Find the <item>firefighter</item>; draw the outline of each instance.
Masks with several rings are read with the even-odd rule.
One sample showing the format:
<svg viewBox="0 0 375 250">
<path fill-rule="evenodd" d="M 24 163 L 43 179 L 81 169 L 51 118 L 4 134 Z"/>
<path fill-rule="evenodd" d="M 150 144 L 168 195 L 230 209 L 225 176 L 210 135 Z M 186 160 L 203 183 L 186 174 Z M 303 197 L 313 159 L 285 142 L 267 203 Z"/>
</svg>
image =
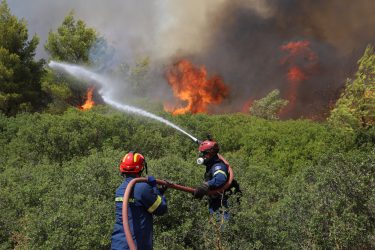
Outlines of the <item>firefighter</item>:
<svg viewBox="0 0 375 250">
<path fill-rule="evenodd" d="M 197 160 L 197 164 L 204 164 L 206 167 L 206 171 L 204 177 L 204 181 L 201 185 L 196 188 L 194 193 L 194 197 L 200 199 L 207 194 L 209 190 L 216 189 L 224 185 L 228 178 L 228 168 L 226 164 L 218 157 L 219 147 L 218 143 L 210 139 L 200 142 L 199 148 L 200 156 Z M 220 214 L 219 209 L 223 207 L 226 208 L 228 204 L 227 203 L 227 196 L 223 194 L 218 194 L 208 197 L 209 209 L 210 215 L 215 213 Z M 228 219 L 228 214 L 225 210 L 224 215 L 224 219 Z"/>
<path fill-rule="evenodd" d="M 167 187 L 163 185 L 161 188 L 157 188 L 156 181 L 153 176 L 147 176 L 147 183 L 144 182 L 136 183 L 128 201 L 128 220 L 133 239 L 136 245 L 139 250 L 153 249 L 153 215 L 164 215 L 167 211 L 167 205 L 164 193 Z M 122 209 L 124 192 L 129 182 L 133 179 L 141 176 L 142 172 L 146 169 L 147 174 L 147 165 L 144 156 L 139 153 L 133 152 L 131 151 L 124 156 L 119 166 L 121 174 L 124 178 L 123 182 L 118 188 L 115 193 L 116 211 L 116 220 L 111 240 L 112 240 L 112 249 L 129 249 L 123 227 L 122 216 Z"/>
</svg>

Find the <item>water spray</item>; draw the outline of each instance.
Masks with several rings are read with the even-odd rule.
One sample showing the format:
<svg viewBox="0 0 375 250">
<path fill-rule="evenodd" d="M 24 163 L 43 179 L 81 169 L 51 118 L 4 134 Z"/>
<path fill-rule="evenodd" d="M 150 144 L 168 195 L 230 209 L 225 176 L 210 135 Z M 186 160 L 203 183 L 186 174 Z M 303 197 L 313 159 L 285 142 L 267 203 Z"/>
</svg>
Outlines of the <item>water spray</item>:
<svg viewBox="0 0 375 250">
<path fill-rule="evenodd" d="M 111 86 L 109 79 L 89 70 L 84 68 L 84 67 L 51 61 L 48 65 L 54 69 L 60 69 L 81 80 L 88 80 L 97 83 L 101 88 L 99 92 L 104 102 L 113 107 L 121 111 L 135 114 L 147 117 L 163 123 L 177 130 L 186 135 L 196 143 L 200 145 L 201 141 L 185 131 L 176 125 L 165 119 L 139 108 L 117 102 L 110 98 Z M 132 191 L 135 184 L 139 182 L 144 182 L 148 180 L 143 177 L 132 179 L 125 191 L 123 199 L 122 216 L 125 235 L 129 246 L 131 250 L 137 249 L 132 236 L 128 220 L 128 202 L 130 194 Z M 219 158 L 228 166 L 229 177 L 225 185 L 217 189 L 208 191 L 208 195 L 216 195 L 225 192 L 230 186 L 234 177 L 232 170 L 229 164 L 222 156 L 218 154 Z M 194 193 L 196 189 L 157 179 L 157 184 L 166 185 L 171 188 L 190 193 Z"/>
<path fill-rule="evenodd" d="M 161 122 L 169 126 L 174 128 L 179 131 L 188 136 L 195 142 L 198 142 L 199 140 L 188 133 L 176 125 L 165 119 L 161 117 L 155 115 L 139 108 L 127 105 L 121 104 L 110 99 L 106 97 L 108 96 L 103 95 L 102 97 L 104 101 L 105 102 L 115 108 L 119 110 L 121 110 L 128 113 L 132 113 L 148 117 Z"/>
<path fill-rule="evenodd" d="M 52 68 L 56 70 L 62 70 L 71 75 L 79 79 L 97 83 L 101 88 L 99 92 L 104 102 L 113 107 L 119 110 L 127 113 L 131 113 L 139 115 L 153 119 L 163 123 L 177 130 L 191 138 L 196 144 L 201 142 L 196 138 L 179 127 L 171 122 L 163 118 L 139 108 L 121 103 L 113 100 L 110 96 L 111 88 L 110 80 L 107 78 L 100 75 L 81 66 L 62 63 L 56 62 L 51 60 L 48 65 Z"/>
</svg>

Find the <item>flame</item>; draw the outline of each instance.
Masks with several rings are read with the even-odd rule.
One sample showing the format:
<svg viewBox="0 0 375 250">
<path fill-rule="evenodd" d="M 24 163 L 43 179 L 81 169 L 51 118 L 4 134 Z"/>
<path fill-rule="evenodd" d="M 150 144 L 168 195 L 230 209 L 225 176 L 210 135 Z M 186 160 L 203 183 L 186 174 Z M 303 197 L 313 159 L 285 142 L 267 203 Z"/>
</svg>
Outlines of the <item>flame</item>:
<svg viewBox="0 0 375 250">
<path fill-rule="evenodd" d="M 247 114 L 251 111 L 249 110 L 252 105 L 254 100 L 252 99 L 254 98 L 248 98 L 250 99 L 246 100 L 241 109 L 242 114 L 243 113 L 247 113 Z"/>
<path fill-rule="evenodd" d="M 209 105 L 216 105 L 221 103 L 229 94 L 229 88 L 218 75 L 216 75 L 207 80 L 207 70 L 203 65 L 199 68 L 195 66 L 187 60 L 180 60 L 171 67 L 166 73 L 166 77 L 169 84 L 172 88 L 174 95 L 180 99 L 187 102 L 187 106 L 180 108 L 175 108 L 171 107 L 171 104 L 165 103 L 164 107 L 166 111 L 171 112 L 175 115 L 182 114 L 189 112 L 193 113 L 207 113 L 207 109 Z"/>
<path fill-rule="evenodd" d="M 165 109 L 163 110 L 167 112 L 172 113 L 176 110 L 176 106 L 173 104 L 168 102 L 164 102 L 163 107 Z"/>
<path fill-rule="evenodd" d="M 308 75 L 316 64 L 317 60 L 317 57 L 310 47 L 310 41 L 297 41 L 295 42 L 290 42 L 280 48 L 283 51 L 287 51 L 288 55 L 281 59 L 281 64 L 288 65 L 287 79 L 289 83 L 289 87 L 286 98 L 289 100 L 288 106 L 282 110 L 282 114 L 288 113 L 295 108 L 297 98 L 298 90 L 299 85 L 304 81 L 308 79 Z"/>
<path fill-rule="evenodd" d="M 93 93 L 94 87 L 91 87 L 87 90 L 86 99 L 85 103 L 81 106 L 79 108 L 83 110 L 87 110 L 92 108 L 94 106 L 95 102 L 93 100 Z"/>
</svg>

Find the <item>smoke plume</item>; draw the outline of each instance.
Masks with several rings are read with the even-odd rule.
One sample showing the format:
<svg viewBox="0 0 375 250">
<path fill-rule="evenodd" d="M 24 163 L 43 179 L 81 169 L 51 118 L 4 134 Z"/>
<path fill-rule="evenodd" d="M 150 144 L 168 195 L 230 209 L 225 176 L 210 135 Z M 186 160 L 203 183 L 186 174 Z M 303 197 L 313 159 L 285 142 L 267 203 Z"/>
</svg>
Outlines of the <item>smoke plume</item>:
<svg viewBox="0 0 375 250">
<path fill-rule="evenodd" d="M 165 99 L 174 97 L 165 77 L 165 72 L 169 66 L 184 58 L 199 66 L 205 66 L 209 75 L 220 75 L 231 91 L 229 96 L 216 108 L 216 112 L 228 112 L 241 111 L 247 101 L 260 98 L 276 88 L 280 89 L 283 98 L 288 98 L 288 72 L 290 65 L 281 62 L 287 55 L 283 47 L 290 43 L 308 41 L 310 50 L 316 55 L 314 67 L 299 85 L 295 94 L 294 107 L 286 117 L 323 117 L 329 109 L 329 104 L 337 98 L 346 78 L 351 77 L 356 68 L 356 63 L 367 45 L 375 43 L 375 16 L 372 12 L 375 8 L 375 1 L 369 0 L 237 0 L 197 0 L 185 1 L 179 0 L 151 1 L 145 0 L 109 1 L 92 0 L 88 1 L 78 0 L 52 1 L 42 0 L 25 1 L 13 0 L 8 3 L 14 15 L 27 19 L 30 34 L 37 33 L 41 38 L 41 45 L 38 49 L 38 57 L 47 57 L 43 47 L 50 30 L 56 30 L 70 10 L 74 10 L 76 17 L 85 21 L 88 26 L 96 29 L 116 51 L 116 56 L 132 62 L 139 56 L 149 56 L 152 64 L 152 85 L 149 89 L 154 96 Z M 301 57 L 297 63 L 302 68 L 310 62 Z"/>
<path fill-rule="evenodd" d="M 260 98 L 275 88 L 279 88 L 284 98 L 288 97 L 288 65 L 279 63 L 285 55 L 285 51 L 280 48 L 291 42 L 309 41 L 311 51 L 316 55 L 315 68 L 298 88 L 295 104 L 295 108 L 289 117 L 323 117 L 329 109 L 329 103 L 336 99 L 343 85 L 345 78 L 350 77 L 356 68 L 356 62 L 363 52 L 367 44 L 374 43 L 375 39 L 375 16 L 371 13 L 375 6 L 375 2 L 366 0 L 355 1 L 345 0 L 306 0 L 302 1 L 294 0 L 270 0 L 268 1 L 257 1 L 253 4 L 263 2 L 261 10 L 253 8 L 245 8 L 245 1 L 229 1 L 223 4 L 220 11 L 211 19 L 212 34 L 210 38 L 212 42 L 208 50 L 204 53 L 191 56 L 194 60 L 207 66 L 208 71 L 219 72 L 227 83 L 231 84 L 233 100 L 228 104 L 234 110 L 239 108 L 244 101 L 250 98 Z M 308 64 L 310 60 L 301 58 L 299 64 Z"/>
</svg>

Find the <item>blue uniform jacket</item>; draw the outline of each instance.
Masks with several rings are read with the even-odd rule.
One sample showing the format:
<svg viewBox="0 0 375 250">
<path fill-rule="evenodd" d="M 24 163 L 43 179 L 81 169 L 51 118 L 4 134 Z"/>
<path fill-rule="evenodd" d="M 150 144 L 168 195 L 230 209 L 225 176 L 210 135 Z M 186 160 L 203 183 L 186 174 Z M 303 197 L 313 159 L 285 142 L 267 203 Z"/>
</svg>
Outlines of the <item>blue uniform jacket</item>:
<svg viewBox="0 0 375 250">
<path fill-rule="evenodd" d="M 216 156 L 209 162 L 206 165 L 205 182 L 206 180 L 210 189 L 215 189 L 225 184 L 226 181 L 228 177 L 228 167 Z"/>
<path fill-rule="evenodd" d="M 224 162 L 219 159 L 217 155 L 214 158 L 209 161 L 206 165 L 205 181 L 206 181 L 208 185 L 210 190 L 218 188 L 222 186 L 226 183 L 228 176 L 228 168 L 224 163 Z M 209 208 L 210 212 L 213 212 L 220 208 L 222 205 L 227 206 L 227 200 L 225 196 L 223 201 L 221 196 L 213 196 L 209 197 Z"/>
<path fill-rule="evenodd" d="M 132 194 L 130 195 L 128 209 L 128 219 L 130 228 L 133 238 L 138 250 L 146 250 L 153 249 L 153 215 L 161 215 L 167 212 L 167 205 L 165 197 L 161 195 L 156 187 L 152 187 L 146 183 L 137 183 L 134 187 Z M 112 249 L 120 250 L 129 249 L 123 228 L 122 217 L 122 203 L 125 190 L 128 184 L 134 177 L 127 177 L 124 181 L 118 188 L 116 191 L 116 220 L 112 236 Z"/>
</svg>

